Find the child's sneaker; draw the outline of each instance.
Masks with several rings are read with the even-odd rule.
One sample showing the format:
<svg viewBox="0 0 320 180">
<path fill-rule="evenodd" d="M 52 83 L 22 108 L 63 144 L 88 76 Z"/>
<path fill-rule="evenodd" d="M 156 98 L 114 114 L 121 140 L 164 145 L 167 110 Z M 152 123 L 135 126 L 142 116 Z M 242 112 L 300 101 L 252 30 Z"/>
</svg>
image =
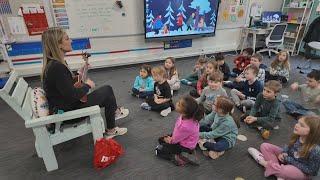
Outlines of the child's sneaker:
<svg viewBox="0 0 320 180">
<path fill-rule="evenodd" d="M 200 163 L 199 164 L 199 160 L 196 154 L 196 151 L 191 152 L 193 153 L 183 152 L 181 153 L 180 158 L 184 160 L 186 162 L 191 164 L 192 165 L 196 165 L 197 167 Z"/>
<path fill-rule="evenodd" d="M 209 151 L 208 156 L 212 159 L 216 159 L 223 155 L 225 151 L 218 152 L 214 151 Z"/>
<path fill-rule="evenodd" d="M 181 79 L 180 81 L 182 84 L 189 85 L 188 83 L 190 83 L 188 82 L 192 83 L 186 79 Z"/>
<path fill-rule="evenodd" d="M 187 164 L 188 163 L 184 161 L 180 156 L 181 155 L 174 155 L 174 158 L 172 159 L 173 163 L 177 166 L 183 166 Z"/>
<path fill-rule="evenodd" d="M 270 131 L 265 129 L 261 129 L 261 135 L 263 139 L 269 139 L 270 135 Z"/>
<path fill-rule="evenodd" d="M 260 164 L 261 161 L 264 160 L 265 160 L 262 153 L 256 149 L 251 147 L 248 148 L 248 153 Z"/>
<path fill-rule="evenodd" d="M 168 108 L 161 111 L 160 114 L 161 116 L 166 117 L 171 111 L 171 107 L 168 107 Z"/>
<path fill-rule="evenodd" d="M 201 150 L 205 151 L 208 149 L 203 146 L 205 142 L 206 144 L 207 140 L 205 139 L 199 139 L 198 143 L 199 147 Z"/>
<path fill-rule="evenodd" d="M 140 106 L 141 108 L 147 110 L 151 110 L 151 106 L 149 106 L 149 104 L 145 102 L 143 102 Z"/>
</svg>

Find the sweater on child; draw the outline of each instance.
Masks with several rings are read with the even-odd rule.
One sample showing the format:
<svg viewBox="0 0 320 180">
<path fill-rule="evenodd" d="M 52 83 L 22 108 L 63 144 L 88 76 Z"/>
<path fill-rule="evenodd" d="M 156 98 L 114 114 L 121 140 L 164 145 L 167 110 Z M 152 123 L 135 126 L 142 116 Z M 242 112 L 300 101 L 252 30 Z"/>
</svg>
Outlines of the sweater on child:
<svg viewBox="0 0 320 180">
<path fill-rule="evenodd" d="M 245 99 L 256 100 L 257 95 L 261 92 L 262 92 L 263 88 L 260 82 L 261 81 L 255 80 L 255 82 L 251 84 L 250 85 L 248 80 L 247 80 L 244 82 L 243 89 L 241 92 L 246 96 Z"/>
<path fill-rule="evenodd" d="M 301 171 L 307 175 L 316 176 L 319 170 L 320 164 L 320 145 L 315 145 L 311 150 L 308 157 L 304 158 L 303 157 L 299 157 L 299 152 L 301 152 L 302 148 L 302 144 L 299 139 L 293 144 L 292 148 L 287 146 L 287 144 L 283 149 L 283 153 L 287 153 L 288 155 L 289 156 L 285 156 L 284 160 L 285 164 L 289 164 L 294 166 L 301 170 Z"/>
<path fill-rule="evenodd" d="M 241 55 L 239 56 L 234 60 L 234 65 L 235 63 L 236 69 L 238 69 L 239 71 L 243 71 L 250 63 L 250 57 L 246 57 L 246 56 Z"/>
<path fill-rule="evenodd" d="M 310 88 L 307 84 L 303 84 L 298 86 L 298 90 L 301 92 L 302 96 L 302 106 L 308 109 L 317 112 L 315 113 L 319 113 L 320 111 L 320 105 L 318 104 L 316 104 L 316 99 L 319 95 L 320 97 L 320 89 L 318 88 Z"/>
<path fill-rule="evenodd" d="M 268 100 L 264 98 L 262 93 L 259 93 L 256 99 L 256 101 L 250 112 L 250 116 L 258 117 L 257 118 L 257 123 L 258 125 L 268 129 L 275 127 L 275 125 L 276 121 L 280 121 L 280 101 L 277 97 L 273 100 Z"/>
<path fill-rule="evenodd" d="M 182 116 L 179 116 L 176 121 L 172 137 L 171 143 L 174 144 L 178 144 L 178 143 L 182 146 L 191 150 L 195 148 L 199 139 L 199 123 L 193 119 L 182 119 Z"/>
<path fill-rule="evenodd" d="M 211 125 L 211 129 L 213 129 L 209 132 L 200 132 L 200 138 L 210 139 L 223 138 L 228 141 L 229 144 L 229 148 L 231 148 L 235 145 L 238 133 L 238 129 L 236 124 L 233 119 L 229 114 L 222 116 L 219 115 L 213 111 L 211 113 L 206 116 L 200 121 L 200 125 Z"/>
<path fill-rule="evenodd" d="M 270 74 L 276 76 L 281 76 L 285 77 L 288 82 L 289 80 L 289 71 L 291 71 L 287 68 L 286 68 L 282 65 L 276 65 L 274 68 L 270 67 Z"/>
<path fill-rule="evenodd" d="M 196 99 L 198 103 L 203 103 L 203 105 L 205 109 L 210 111 L 211 113 L 212 106 L 216 98 L 216 97 L 221 96 L 227 96 L 226 90 L 224 88 L 220 87 L 219 89 L 215 90 L 212 89 L 208 86 L 204 88 L 199 98 Z"/>
<path fill-rule="evenodd" d="M 150 76 L 149 76 L 145 78 L 140 77 L 142 76 L 137 76 L 135 79 L 133 87 L 138 90 L 141 88 L 142 88 L 146 91 L 153 91 L 154 87 L 154 81 L 152 77 Z"/>
</svg>

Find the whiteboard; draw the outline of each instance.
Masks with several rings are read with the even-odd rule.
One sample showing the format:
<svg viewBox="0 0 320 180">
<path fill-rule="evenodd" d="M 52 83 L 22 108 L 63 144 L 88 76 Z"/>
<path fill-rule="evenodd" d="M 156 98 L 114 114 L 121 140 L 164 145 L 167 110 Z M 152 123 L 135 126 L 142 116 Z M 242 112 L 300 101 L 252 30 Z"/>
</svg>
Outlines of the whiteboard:
<svg viewBox="0 0 320 180">
<path fill-rule="evenodd" d="M 217 29 L 223 29 L 236 28 L 243 27 L 246 23 L 247 16 L 249 7 L 249 0 L 221 0 L 221 2 L 219 6 L 218 16 Z"/>
<path fill-rule="evenodd" d="M 68 34 L 73 38 L 80 37 L 96 37 L 121 36 L 142 34 L 144 32 L 143 19 L 144 15 L 143 6 L 143 0 L 122 0 L 123 6 L 121 9 L 116 5 L 114 0 L 65 0 L 65 7 L 69 21 L 69 29 L 67 29 Z"/>
</svg>

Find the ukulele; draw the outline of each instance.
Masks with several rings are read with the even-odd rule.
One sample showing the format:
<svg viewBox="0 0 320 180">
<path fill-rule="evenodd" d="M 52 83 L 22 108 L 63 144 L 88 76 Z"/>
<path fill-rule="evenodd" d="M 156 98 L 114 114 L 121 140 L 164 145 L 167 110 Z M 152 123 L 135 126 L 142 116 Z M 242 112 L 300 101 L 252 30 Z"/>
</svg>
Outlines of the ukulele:
<svg viewBox="0 0 320 180">
<path fill-rule="evenodd" d="M 84 52 L 83 54 L 82 52 L 82 57 L 84 61 L 84 63 L 82 67 L 80 68 L 78 72 L 80 74 L 77 77 L 77 81 L 74 85 L 74 87 L 79 88 L 83 87 L 83 86 L 87 79 L 88 67 L 89 66 L 88 59 L 91 55 L 90 53 Z M 83 96 L 80 100 L 82 102 L 87 102 L 87 95 Z"/>
</svg>

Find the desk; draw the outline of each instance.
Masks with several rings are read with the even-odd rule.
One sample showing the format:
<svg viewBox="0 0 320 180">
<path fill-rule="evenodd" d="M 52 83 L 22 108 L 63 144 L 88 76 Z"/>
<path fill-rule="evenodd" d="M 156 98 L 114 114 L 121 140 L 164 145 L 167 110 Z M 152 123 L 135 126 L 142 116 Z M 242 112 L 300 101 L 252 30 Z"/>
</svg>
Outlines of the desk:
<svg viewBox="0 0 320 180">
<path fill-rule="evenodd" d="M 272 29 L 273 29 L 272 27 L 266 28 L 250 28 L 246 27 L 242 29 L 242 30 L 244 34 L 244 39 L 242 40 L 244 40 L 241 46 L 241 53 L 242 53 L 244 46 L 244 45 L 246 42 L 249 34 L 253 34 L 253 43 L 252 41 L 253 46 L 252 49 L 253 47 L 253 51 L 255 54 L 256 43 L 256 39 L 257 35 L 264 35 L 269 34 Z"/>
</svg>

